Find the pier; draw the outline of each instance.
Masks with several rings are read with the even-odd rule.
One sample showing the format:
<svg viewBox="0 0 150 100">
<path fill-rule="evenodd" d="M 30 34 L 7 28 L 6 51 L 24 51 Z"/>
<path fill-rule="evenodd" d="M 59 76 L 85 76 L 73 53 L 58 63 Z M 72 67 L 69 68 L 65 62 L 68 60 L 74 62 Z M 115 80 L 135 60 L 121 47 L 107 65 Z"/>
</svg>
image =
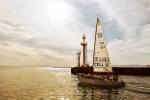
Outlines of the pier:
<svg viewBox="0 0 150 100">
<path fill-rule="evenodd" d="M 118 74 L 119 75 L 130 75 L 145 76 L 150 76 L 150 67 L 112 67 L 114 73 Z M 87 74 L 88 73 L 93 73 L 93 70 L 92 69 L 94 68 L 90 67 L 73 67 L 72 69 L 71 67 L 71 72 L 72 74 L 83 73 Z"/>
</svg>

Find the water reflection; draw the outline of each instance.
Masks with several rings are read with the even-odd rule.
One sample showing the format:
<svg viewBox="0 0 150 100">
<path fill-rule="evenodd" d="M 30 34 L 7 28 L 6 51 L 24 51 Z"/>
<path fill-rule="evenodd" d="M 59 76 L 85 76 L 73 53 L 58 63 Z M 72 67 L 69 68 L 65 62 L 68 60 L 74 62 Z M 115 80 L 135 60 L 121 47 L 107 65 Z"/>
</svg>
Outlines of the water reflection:
<svg viewBox="0 0 150 100">
<path fill-rule="evenodd" d="M 121 89 L 117 87 L 102 87 L 90 85 L 83 83 L 80 82 L 77 84 L 80 96 L 82 96 L 82 100 L 100 100 L 98 99 L 107 100 L 114 100 L 118 99 L 120 100 L 124 98 L 120 98 L 123 93 L 122 89 Z"/>
<path fill-rule="evenodd" d="M 0 100 L 111 100 L 149 100 L 150 96 L 150 86 L 149 88 L 150 81 L 150 77 L 138 77 L 138 78 L 134 76 L 119 76 L 126 82 L 126 86 L 122 88 L 117 88 L 113 87 L 107 88 L 103 87 L 98 87 L 81 83 L 80 83 L 76 75 L 71 75 L 70 70 L 71 69 L 61 69 L 61 70 L 53 68 L 25 67 L 19 68 L 21 67 L 3 67 L 1 68 L 0 69 Z M 143 82 L 140 81 L 145 81 Z"/>
</svg>

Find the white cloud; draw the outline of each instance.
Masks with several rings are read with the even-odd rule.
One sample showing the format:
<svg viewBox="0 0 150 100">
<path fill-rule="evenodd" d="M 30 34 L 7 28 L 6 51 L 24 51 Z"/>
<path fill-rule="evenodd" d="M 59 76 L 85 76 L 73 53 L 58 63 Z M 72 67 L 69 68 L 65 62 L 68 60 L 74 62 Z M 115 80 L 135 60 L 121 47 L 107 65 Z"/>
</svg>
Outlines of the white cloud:
<svg viewBox="0 0 150 100">
<path fill-rule="evenodd" d="M 108 20 L 115 20 L 118 27 L 117 28 L 122 30 L 123 31 L 119 33 L 121 34 L 123 38 L 114 40 L 109 43 L 108 44 L 108 48 L 110 52 L 111 58 L 118 60 L 120 65 L 121 64 L 123 63 L 126 64 L 136 63 L 140 64 L 144 64 L 150 63 L 147 61 L 141 62 L 140 56 L 136 56 L 143 54 L 143 57 L 145 53 L 149 54 L 149 44 L 150 42 L 149 37 L 150 27 L 149 29 L 150 18 L 149 20 L 150 14 L 149 5 L 150 1 L 148 0 L 143 1 L 137 0 L 125 0 L 127 1 L 122 0 L 118 0 L 112 1 L 108 0 L 104 2 L 100 1 L 94 1 L 100 4 L 99 5 L 100 9 L 104 9 L 103 11 L 105 15 Z M 111 63 L 115 63 L 114 59 Z M 131 59 L 133 57 L 137 57 L 133 59 Z M 130 60 L 130 61 L 128 60 L 129 58 Z"/>
<path fill-rule="evenodd" d="M 82 42 L 82 36 L 84 32 L 87 37 L 86 41 L 88 42 L 88 60 L 91 65 L 92 61 L 94 38 L 95 30 L 96 18 L 100 18 L 104 31 L 108 45 L 109 55 L 121 64 L 133 64 L 131 63 L 138 64 L 149 63 L 149 60 L 143 61 L 139 58 L 143 54 L 146 58 L 150 58 L 144 55 L 146 54 L 149 55 L 150 47 L 149 33 L 150 31 L 150 13 L 149 0 L 142 1 L 138 0 L 117 0 L 113 1 L 109 0 L 93 0 L 89 1 L 81 0 L 76 1 L 58 0 L 60 1 L 52 0 L 36 0 L 31 2 L 30 0 L 15 0 L 11 1 L 7 0 L 1 0 L 0 9 L 1 16 L 0 17 L 0 48 L 6 53 L 5 57 L 9 57 L 12 53 L 17 54 L 14 59 L 10 59 L 3 61 L 4 59 L 1 61 L 1 65 L 3 64 L 14 65 L 16 60 L 20 56 L 22 60 L 25 60 L 25 63 L 18 63 L 17 65 L 21 64 L 24 65 L 42 65 L 65 66 L 71 66 L 75 65 L 76 61 L 76 51 L 81 50 L 80 42 Z M 28 55 L 29 59 L 27 59 L 23 56 Z M 114 60 L 112 60 L 112 64 L 116 64 Z M 4 58 L 4 54 L 0 53 L 2 54 Z M 57 61 L 59 58 L 59 62 Z"/>
</svg>

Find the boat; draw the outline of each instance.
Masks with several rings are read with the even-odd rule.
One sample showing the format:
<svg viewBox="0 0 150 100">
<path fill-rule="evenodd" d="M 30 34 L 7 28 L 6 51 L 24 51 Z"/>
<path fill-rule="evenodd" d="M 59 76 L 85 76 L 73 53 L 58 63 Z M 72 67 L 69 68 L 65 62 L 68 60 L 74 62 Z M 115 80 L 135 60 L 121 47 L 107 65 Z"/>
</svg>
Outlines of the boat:
<svg viewBox="0 0 150 100">
<path fill-rule="evenodd" d="M 115 75 L 114 79 L 109 79 L 109 77 L 110 73 L 114 73 L 113 72 L 112 68 L 111 63 L 105 41 L 104 34 L 102 27 L 102 26 L 99 19 L 97 18 L 96 28 L 95 35 L 94 49 L 93 56 L 93 72 L 96 73 L 100 74 L 101 75 L 97 75 L 92 73 L 93 75 L 90 74 L 86 75 L 82 73 L 78 73 L 78 79 L 81 83 L 82 82 L 95 85 L 104 86 L 125 86 L 125 85 L 124 81 L 120 80 L 119 81 L 117 75 Z M 107 73 L 107 78 L 103 75 L 106 75 Z"/>
<path fill-rule="evenodd" d="M 82 73 L 79 73 L 78 76 L 78 80 L 81 82 L 93 85 L 102 86 L 108 86 L 112 87 L 110 86 L 115 87 L 124 87 L 125 85 L 124 81 L 118 80 L 117 81 L 105 79 L 101 77 L 90 77 L 79 75 Z"/>
</svg>

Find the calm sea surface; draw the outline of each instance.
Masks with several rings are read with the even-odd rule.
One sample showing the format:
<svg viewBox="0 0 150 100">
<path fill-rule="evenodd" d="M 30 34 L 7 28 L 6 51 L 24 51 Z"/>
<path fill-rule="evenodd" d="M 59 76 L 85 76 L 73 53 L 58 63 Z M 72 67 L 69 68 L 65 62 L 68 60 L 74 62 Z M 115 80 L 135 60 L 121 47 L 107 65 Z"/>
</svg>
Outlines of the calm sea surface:
<svg viewBox="0 0 150 100">
<path fill-rule="evenodd" d="M 80 83 L 75 75 L 71 75 L 70 70 L 70 68 L 59 68 L 39 67 L 0 67 L 0 100 L 150 100 L 150 76 L 119 76 L 119 78 L 125 81 L 126 86 L 122 88 L 113 88 L 115 87 L 110 88 L 106 88 L 91 86 L 86 84 Z"/>
</svg>

